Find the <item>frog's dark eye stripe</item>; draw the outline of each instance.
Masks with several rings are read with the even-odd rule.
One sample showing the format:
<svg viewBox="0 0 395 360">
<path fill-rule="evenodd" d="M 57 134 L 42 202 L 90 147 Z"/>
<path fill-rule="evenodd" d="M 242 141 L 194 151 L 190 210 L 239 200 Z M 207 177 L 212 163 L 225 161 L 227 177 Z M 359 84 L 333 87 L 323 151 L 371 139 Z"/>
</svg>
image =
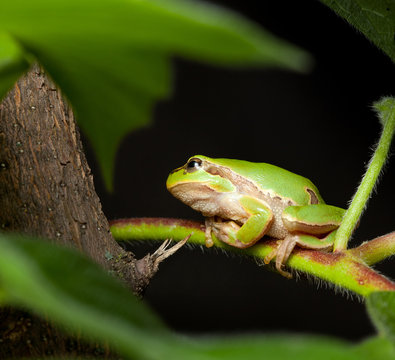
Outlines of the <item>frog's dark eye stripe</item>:
<svg viewBox="0 0 395 360">
<path fill-rule="evenodd" d="M 197 170 L 201 167 L 203 161 L 197 158 L 193 158 L 189 160 L 185 167 L 186 171 L 189 173 L 193 172 Z"/>
</svg>

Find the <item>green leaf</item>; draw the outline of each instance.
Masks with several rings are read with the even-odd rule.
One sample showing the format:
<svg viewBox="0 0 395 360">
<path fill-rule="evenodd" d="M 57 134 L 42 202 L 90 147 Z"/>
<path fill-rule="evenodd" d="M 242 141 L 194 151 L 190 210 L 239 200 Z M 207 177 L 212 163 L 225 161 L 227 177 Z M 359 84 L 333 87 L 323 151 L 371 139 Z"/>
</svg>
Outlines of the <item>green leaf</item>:
<svg viewBox="0 0 395 360">
<path fill-rule="evenodd" d="M 395 359 L 395 349 L 389 341 L 383 337 L 377 336 L 366 340 L 359 345 L 355 347 L 353 353 L 361 359 L 367 359 L 382 360 Z"/>
<path fill-rule="evenodd" d="M 395 3 L 391 0 L 322 0 L 320 1 L 328 6 L 352 25 L 360 31 L 379 48 L 385 52 L 390 58 L 395 63 L 395 44 L 394 40 L 395 30 Z"/>
<path fill-rule="evenodd" d="M 371 339 L 361 345 L 355 346 L 336 339 L 316 336 L 299 336 L 288 334 L 274 336 L 248 335 L 227 337 L 189 338 L 172 334 L 151 312 L 146 306 L 135 298 L 120 284 L 99 267 L 80 254 L 70 249 L 61 248 L 46 242 L 18 235 L 0 234 L 0 299 L 3 304 L 23 306 L 51 319 L 71 330 L 78 330 L 85 338 L 106 341 L 127 358 L 138 358 L 158 360 L 166 358 L 185 360 L 243 359 L 248 360 L 266 358 L 272 360 L 307 360 L 312 359 L 335 360 L 384 360 L 393 354 L 388 342 L 382 338 Z M 393 293 L 375 293 L 367 301 L 375 301 L 374 295 L 386 296 L 385 303 L 390 306 L 386 310 L 393 321 L 393 310 L 394 300 Z"/>
<path fill-rule="evenodd" d="M 172 338 L 164 326 L 143 303 L 139 301 L 124 287 L 100 268 L 82 255 L 69 249 L 57 247 L 47 242 L 29 239 L 21 236 L 0 234 L 0 298 L 3 303 L 25 307 L 39 314 L 46 316 L 70 329 L 81 331 L 87 336 L 107 341 L 114 345 L 118 350 L 126 355 L 154 359 L 160 359 L 161 352 L 169 352 L 172 342 Z"/>
<path fill-rule="evenodd" d="M 0 100 L 7 92 L 12 86 L 18 78 L 22 72 L 27 69 L 28 64 L 24 57 L 24 52 L 14 39 L 8 34 L 0 31 Z"/>
<path fill-rule="evenodd" d="M 170 57 L 176 55 L 216 64 L 238 66 L 274 66 L 303 71 L 308 67 L 310 59 L 306 53 L 274 37 L 256 25 L 230 11 L 196 1 L 177 0 L 37 0 L 15 0 L 4 2 L 0 14 L 0 29 L 14 36 L 29 54 L 33 54 L 51 75 L 72 103 L 80 125 L 87 134 L 98 156 L 107 184 L 110 184 L 114 157 L 119 142 L 126 133 L 149 123 L 154 102 L 169 95 L 171 88 L 171 78 Z"/>
<path fill-rule="evenodd" d="M 366 303 L 368 312 L 372 321 L 375 325 L 381 335 L 385 336 L 395 347 L 395 292 L 375 292 L 367 297 Z"/>
<path fill-rule="evenodd" d="M 207 348 L 212 347 L 206 351 L 216 359 L 237 360 L 241 359 L 245 360 L 254 359 L 287 360 L 311 360 L 319 358 L 321 360 L 331 360 L 335 358 L 338 360 L 349 359 L 346 353 L 347 346 L 343 342 L 317 337 L 303 337 L 290 334 L 278 336 L 270 336 L 266 337 L 260 336 L 245 336 L 216 339 L 215 338 L 210 341 L 205 340 Z"/>
<path fill-rule="evenodd" d="M 260 336 L 258 335 L 225 337 L 219 338 L 201 339 L 200 343 L 200 347 L 205 349 L 205 354 L 214 359 L 239 360 L 255 360 L 259 359 L 278 360 L 314 360 L 318 359 L 323 360 L 387 360 L 392 358 L 387 356 L 393 354 L 391 350 L 385 342 L 373 340 L 368 343 L 356 346 L 333 338 L 309 335 L 304 336 L 289 334 L 278 335 Z M 380 350 L 378 346 L 384 346 Z"/>
</svg>

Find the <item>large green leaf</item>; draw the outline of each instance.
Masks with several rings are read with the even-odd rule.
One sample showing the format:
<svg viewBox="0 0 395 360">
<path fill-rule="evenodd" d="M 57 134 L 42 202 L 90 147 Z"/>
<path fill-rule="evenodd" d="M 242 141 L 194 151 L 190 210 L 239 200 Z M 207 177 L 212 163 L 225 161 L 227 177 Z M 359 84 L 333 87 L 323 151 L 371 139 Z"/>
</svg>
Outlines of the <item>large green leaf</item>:
<svg viewBox="0 0 395 360">
<path fill-rule="evenodd" d="M 248 335 L 227 337 L 189 338 L 171 333 L 152 313 L 146 306 L 135 298 L 120 284 L 99 267 L 80 254 L 70 249 L 58 247 L 46 242 L 17 235 L 0 234 L 0 301 L 4 304 L 22 306 L 47 317 L 71 330 L 77 330 L 87 338 L 106 341 L 127 358 L 156 359 L 205 360 L 223 359 L 230 360 L 257 360 L 263 358 L 273 360 L 307 360 L 312 359 L 335 360 L 387 360 L 392 351 L 385 339 L 373 339 L 359 346 L 354 346 L 339 340 L 316 336 L 299 336 L 288 334 L 274 336 Z"/>
<path fill-rule="evenodd" d="M 380 336 L 376 336 L 368 339 L 364 341 L 359 345 L 354 347 L 352 351 L 355 356 L 358 356 L 359 359 L 376 360 L 384 360 L 395 359 L 395 349 L 392 345 L 390 341 L 385 338 Z"/>
<path fill-rule="evenodd" d="M 169 347 L 172 341 L 169 333 L 158 319 L 143 304 L 130 294 L 127 289 L 82 255 L 69 249 L 56 247 L 46 242 L 26 238 L 21 236 L 0 234 L 0 298 L 3 303 L 26 307 L 72 329 L 81 331 L 85 334 L 112 343 L 123 353 L 130 356 L 141 356 L 159 360 L 161 353 L 170 351 Z"/>
<path fill-rule="evenodd" d="M 245 336 L 225 338 L 210 338 L 210 340 L 200 340 L 200 354 L 207 353 L 198 359 L 204 360 L 208 359 L 238 360 L 349 360 L 386 360 L 393 359 L 395 354 L 381 338 L 373 338 L 366 341 L 361 345 L 353 346 L 328 338 L 313 336 L 303 336 L 287 335 L 286 334 L 279 336 Z M 185 360 L 189 359 L 188 353 L 186 355 Z"/>
<path fill-rule="evenodd" d="M 125 133 L 148 123 L 153 102 L 169 94 L 171 86 L 169 56 L 177 55 L 221 65 L 277 66 L 295 70 L 305 70 L 309 60 L 306 53 L 272 36 L 256 25 L 229 11 L 196 1 L 180 0 L 13 0 L 2 3 L 0 14 L 0 31 L 5 31 L 18 40 L 27 52 L 34 55 L 48 71 L 70 100 L 78 117 L 79 124 L 86 132 L 95 149 L 103 169 L 106 181 L 110 183 L 114 157 L 118 143 Z"/>
<path fill-rule="evenodd" d="M 395 346 L 395 292 L 373 292 L 367 299 L 366 303 L 368 312 L 373 322 L 381 334 L 385 336 Z"/>
<path fill-rule="evenodd" d="M 395 30 L 395 4 L 393 0 L 320 0 L 325 4 L 334 10 L 338 14 L 360 31 L 379 48 L 382 49 L 395 63 L 395 44 L 394 40 Z"/>
<path fill-rule="evenodd" d="M 245 336 L 222 338 L 214 338 L 207 340 L 201 343 L 206 349 L 206 353 L 215 359 L 238 360 L 256 360 L 260 359 L 275 360 L 371 360 L 389 360 L 394 353 L 387 343 L 381 339 L 374 338 L 360 345 L 354 346 L 342 341 L 327 337 L 308 335 L 303 336 L 288 334 L 273 336 Z"/>
</svg>

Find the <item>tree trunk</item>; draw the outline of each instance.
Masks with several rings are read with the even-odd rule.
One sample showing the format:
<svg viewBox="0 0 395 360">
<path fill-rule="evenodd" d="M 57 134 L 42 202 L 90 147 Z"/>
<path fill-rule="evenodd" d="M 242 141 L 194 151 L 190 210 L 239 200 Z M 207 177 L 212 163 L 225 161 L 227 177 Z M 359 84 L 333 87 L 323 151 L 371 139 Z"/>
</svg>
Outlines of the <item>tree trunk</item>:
<svg viewBox="0 0 395 360">
<path fill-rule="evenodd" d="M 30 73 L 19 81 L 4 100 L 0 107 L 0 223 L 3 230 L 23 232 L 32 235 L 47 238 L 61 245 L 73 246 L 83 252 L 102 265 L 107 267 L 106 252 L 117 255 L 123 251 L 111 237 L 107 220 L 102 211 L 99 199 L 95 192 L 92 175 L 84 154 L 72 111 L 52 82 L 45 75 L 38 66 L 34 66 Z"/>
<path fill-rule="evenodd" d="M 74 247 L 83 252 L 105 268 L 114 270 L 134 292 L 140 294 L 155 272 L 150 260 L 150 256 L 138 261 L 134 259 L 133 255 L 124 251 L 112 238 L 107 220 L 103 213 L 99 199 L 95 191 L 91 172 L 86 160 L 72 111 L 58 90 L 39 67 L 35 64 L 28 74 L 19 80 L 0 105 L 0 224 L 2 231 L 14 231 L 49 239 L 57 244 Z M 34 317 L 8 308 L 0 311 L 0 358 L 54 355 L 69 348 L 69 354 L 82 354 L 79 344 L 70 351 L 70 338 L 61 337 L 56 329 Z M 109 259 L 122 259 L 116 262 Z M 50 349 L 48 344 L 52 344 L 54 348 Z"/>
</svg>

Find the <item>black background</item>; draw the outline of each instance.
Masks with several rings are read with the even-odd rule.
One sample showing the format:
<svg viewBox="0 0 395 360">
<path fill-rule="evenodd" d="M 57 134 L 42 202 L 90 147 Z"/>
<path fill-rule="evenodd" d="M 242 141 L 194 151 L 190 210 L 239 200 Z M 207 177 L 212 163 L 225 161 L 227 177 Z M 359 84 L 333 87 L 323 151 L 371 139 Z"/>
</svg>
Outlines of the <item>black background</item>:
<svg viewBox="0 0 395 360">
<path fill-rule="evenodd" d="M 198 154 L 272 163 L 308 177 L 316 184 L 327 203 L 346 207 L 363 173 L 379 135 L 380 127 L 370 105 L 384 95 L 393 95 L 394 65 L 390 59 L 333 12 L 317 1 L 223 1 L 218 2 L 243 14 L 277 35 L 309 51 L 316 61 L 312 72 L 306 75 L 270 69 L 246 70 L 223 69 L 175 59 L 174 97 L 157 105 L 152 126 L 137 131 L 125 138 L 117 156 L 114 193 L 110 194 L 105 190 L 92 152 L 86 144 L 98 191 L 108 218 L 155 216 L 203 219 L 200 215 L 170 196 L 165 187 L 166 177 L 170 170 L 183 164 L 191 155 Z M 337 291 L 318 281 L 304 278 L 288 280 L 250 260 L 196 248 L 182 250 L 163 264 L 146 292 L 146 300 L 174 330 L 191 333 L 281 332 L 286 331 L 332 335 L 348 339 L 361 339 L 374 332 L 362 303 L 357 297 Z M 388 165 L 350 246 L 394 230 L 394 199 L 395 167 L 392 161 Z M 386 275 L 395 277 L 394 260 L 389 260 L 377 267 Z M 158 245 L 132 247 L 140 257 Z"/>
</svg>

